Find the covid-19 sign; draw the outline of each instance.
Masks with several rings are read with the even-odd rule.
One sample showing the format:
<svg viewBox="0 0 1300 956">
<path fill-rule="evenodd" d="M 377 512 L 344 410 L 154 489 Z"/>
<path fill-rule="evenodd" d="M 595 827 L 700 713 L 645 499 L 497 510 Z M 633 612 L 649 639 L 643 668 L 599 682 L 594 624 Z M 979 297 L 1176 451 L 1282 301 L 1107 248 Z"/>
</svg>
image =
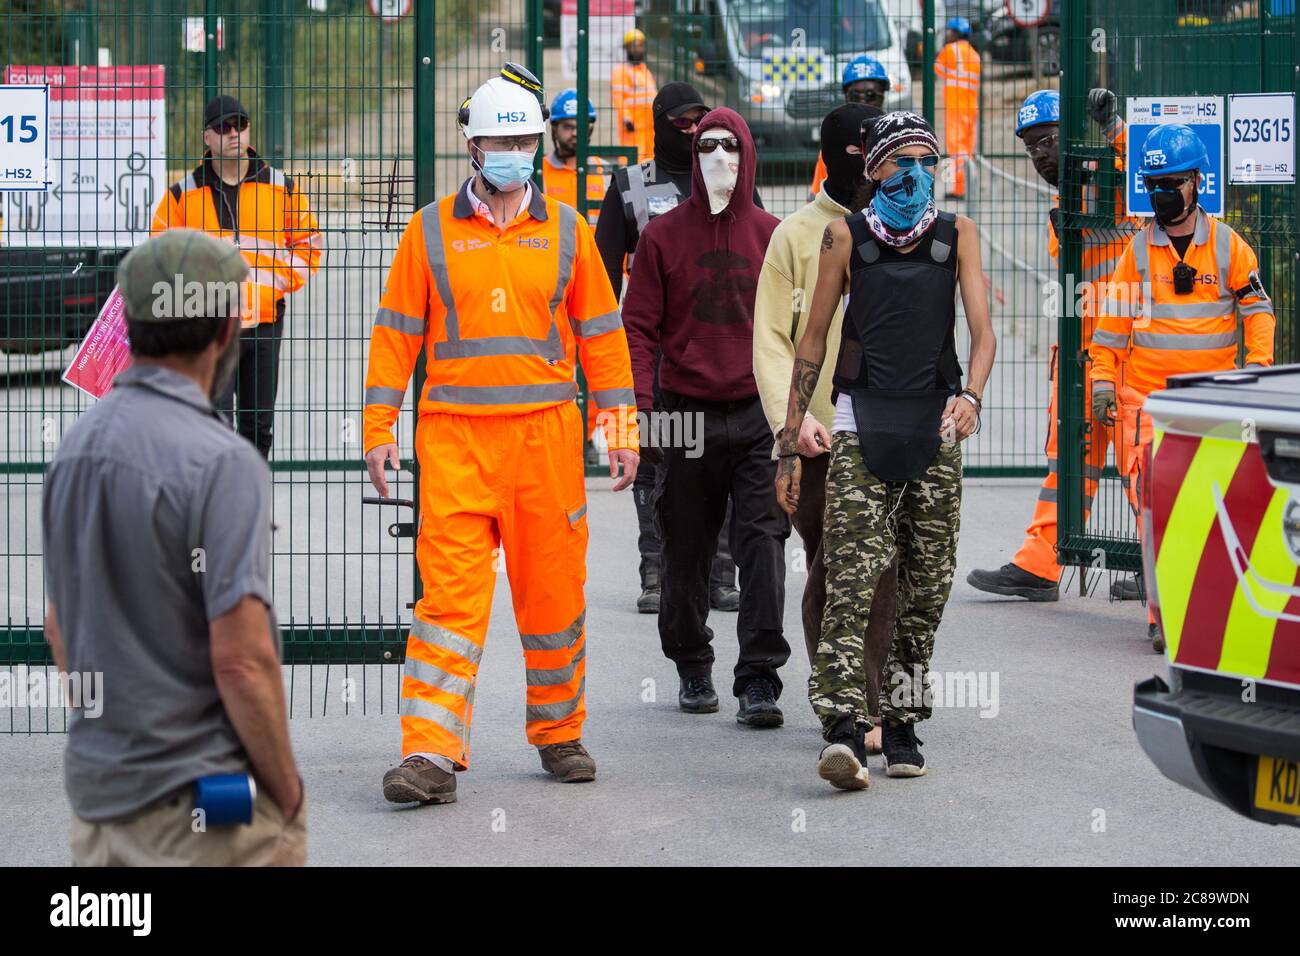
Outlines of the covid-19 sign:
<svg viewBox="0 0 1300 956">
<path fill-rule="evenodd" d="M 1215 96 L 1128 97 L 1126 101 L 1127 137 L 1126 164 L 1126 193 L 1128 214 L 1147 218 L 1154 214 L 1141 172 L 1146 158 L 1146 141 L 1151 132 L 1161 125 L 1182 124 L 1190 127 L 1203 142 L 1209 162 L 1201 172 L 1197 203 L 1210 215 L 1221 215 L 1223 211 L 1224 179 L 1224 106 L 1222 97 Z"/>
</svg>

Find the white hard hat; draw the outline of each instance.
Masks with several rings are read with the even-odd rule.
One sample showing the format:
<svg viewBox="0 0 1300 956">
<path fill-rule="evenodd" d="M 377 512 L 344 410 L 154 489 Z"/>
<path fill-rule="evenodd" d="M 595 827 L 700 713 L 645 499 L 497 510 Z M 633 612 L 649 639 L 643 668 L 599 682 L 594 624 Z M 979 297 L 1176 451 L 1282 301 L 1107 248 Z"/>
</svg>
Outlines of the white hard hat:
<svg viewBox="0 0 1300 956">
<path fill-rule="evenodd" d="M 501 77 L 493 77 L 477 89 L 466 104 L 466 115 L 462 124 L 463 135 L 470 140 L 482 136 L 512 136 L 544 133 L 545 125 L 541 104 L 534 93 L 515 83 Z"/>
</svg>

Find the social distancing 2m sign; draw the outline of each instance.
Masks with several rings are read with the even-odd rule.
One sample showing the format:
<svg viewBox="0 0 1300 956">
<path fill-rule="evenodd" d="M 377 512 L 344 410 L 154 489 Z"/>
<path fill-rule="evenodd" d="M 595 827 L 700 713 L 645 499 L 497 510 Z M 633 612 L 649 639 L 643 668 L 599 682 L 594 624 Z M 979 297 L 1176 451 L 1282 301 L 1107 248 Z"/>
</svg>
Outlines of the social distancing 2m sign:
<svg viewBox="0 0 1300 956">
<path fill-rule="evenodd" d="M 45 192 L 50 185 L 47 173 L 49 139 L 48 86 L 0 85 L 0 191 Z"/>
<path fill-rule="evenodd" d="M 166 132 L 164 67 L 158 66 L 86 67 L 10 65 L 0 75 L 0 167 L 27 170 L 47 183 L 38 190 L 15 188 L 0 180 L 4 246 L 70 246 L 129 247 L 148 238 L 153 213 L 167 185 L 165 155 Z M 37 147 L 42 159 L 37 173 Z M 43 106 L 48 94 L 48 113 Z"/>
<path fill-rule="evenodd" d="M 1126 99 L 1127 142 L 1126 165 L 1126 193 L 1128 214 L 1147 218 L 1153 215 L 1151 204 L 1140 172 L 1143 162 L 1142 148 L 1148 134 L 1158 125 L 1183 124 L 1192 128 L 1204 143 L 1209 160 L 1209 166 L 1201 172 L 1197 204 L 1209 215 L 1222 215 L 1224 207 L 1224 106 L 1222 96 L 1168 96 L 1164 97 L 1130 97 Z"/>
</svg>

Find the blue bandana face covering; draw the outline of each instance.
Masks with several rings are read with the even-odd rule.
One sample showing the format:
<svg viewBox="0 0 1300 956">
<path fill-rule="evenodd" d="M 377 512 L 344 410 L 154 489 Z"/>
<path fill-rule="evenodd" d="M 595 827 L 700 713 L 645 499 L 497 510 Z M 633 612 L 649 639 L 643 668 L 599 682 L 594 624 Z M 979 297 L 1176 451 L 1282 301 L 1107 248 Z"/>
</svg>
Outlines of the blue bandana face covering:
<svg viewBox="0 0 1300 956">
<path fill-rule="evenodd" d="M 512 151 L 483 151 L 482 173 L 495 187 L 503 192 L 509 192 L 519 189 L 532 178 L 535 152 Z"/>
<path fill-rule="evenodd" d="M 934 178 L 932 173 L 920 166 L 910 169 L 902 169 L 879 184 L 874 193 L 872 204 L 881 221 L 891 229 L 899 231 L 909 230 L 917 224 L 928 207 Z"/>
</svg>

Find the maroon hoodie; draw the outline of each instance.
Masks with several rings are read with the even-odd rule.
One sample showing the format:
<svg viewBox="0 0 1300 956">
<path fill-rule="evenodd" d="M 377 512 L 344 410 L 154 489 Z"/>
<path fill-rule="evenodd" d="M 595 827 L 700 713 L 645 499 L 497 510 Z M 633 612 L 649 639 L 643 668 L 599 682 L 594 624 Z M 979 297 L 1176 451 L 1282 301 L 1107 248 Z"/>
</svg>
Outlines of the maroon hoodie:
<svg viewBox="0 0 1300 956">
<path fill-rule="evenodd" d="M 692 192 L 688 200 L 652 220 L 640 237 L 622 310 L 631 355 L 638 409 L 652 409 L 656 350 L 662 349 L 661 387 L 683 395 L 713 401 L 734 401 L 758 396 L 753 370 L 753 313 L 757 285 L 768 242 L 779 220 L 753 204 L 756 152 L 747 124 L 739 114 L 724 106 L 703 116 L 692 144 Z M 736 186 L 727 208 L 713 216 L 694 146 L 703 132 L 722 127 L 738 138 L 741 148 Z"/>
</svg>

